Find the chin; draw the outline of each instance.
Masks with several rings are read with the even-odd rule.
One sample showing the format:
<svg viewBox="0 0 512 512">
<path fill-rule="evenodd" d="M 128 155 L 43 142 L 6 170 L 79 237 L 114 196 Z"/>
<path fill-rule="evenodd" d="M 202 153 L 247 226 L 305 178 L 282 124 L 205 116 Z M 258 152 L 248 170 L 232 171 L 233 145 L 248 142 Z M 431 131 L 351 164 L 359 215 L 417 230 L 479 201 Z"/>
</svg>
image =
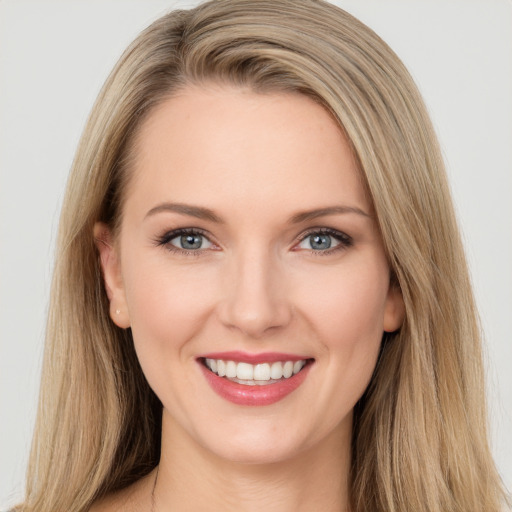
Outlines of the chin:
<svg viewBox="0 0 512 512">
<path fill-rule="evenodd" d="M 283 436 L 283 429 L 269 428 L 268 431 L 257 430 L 240 432 L 230 436 L 223 435 L 222 442 L 219 437 L 212 439 L 207 448 L 217 456 L 221 458 L 234 463 L 254 465 L 262 465 L 280 463 L 294 458 L 305 449 L 304 443 L 295 437 L 291 437 L 289 431 Z"/>
<path fill-rule="evenodd" d="M 297 454 L 298 450 L 287 447 L 266 445 L 262 446 L 258 445 L 250 446 L 234 446 L 232 445 L 221 451 L 217 449 L 217 455 L 226 460 L 237 464 L 258 465 L 265 465 L 278 463 L 293 459 Z"/>
</svg>

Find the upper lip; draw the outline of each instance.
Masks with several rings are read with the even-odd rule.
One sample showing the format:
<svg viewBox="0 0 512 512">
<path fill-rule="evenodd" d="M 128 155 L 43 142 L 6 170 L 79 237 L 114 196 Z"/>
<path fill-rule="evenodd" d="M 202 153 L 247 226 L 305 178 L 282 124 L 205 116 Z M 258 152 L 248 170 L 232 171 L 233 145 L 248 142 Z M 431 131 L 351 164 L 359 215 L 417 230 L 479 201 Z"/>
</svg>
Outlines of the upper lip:
<svg viewBox="0 0 512 512">
<path fill-rule="evenodd" d="M 226 351 L 224 352 L 215 352 L 201 355 L 198 359 L 218 359 L 227 361 L 228 360 L 239 362 L 243 362 L 251 364 L 257 364 L 271 362 L 297 361 L 310 359 L 310 357 L 286 353 L 270 352 L 266 352 L 254 354 L 248 353 L 241 351 Z"/>
</svg>

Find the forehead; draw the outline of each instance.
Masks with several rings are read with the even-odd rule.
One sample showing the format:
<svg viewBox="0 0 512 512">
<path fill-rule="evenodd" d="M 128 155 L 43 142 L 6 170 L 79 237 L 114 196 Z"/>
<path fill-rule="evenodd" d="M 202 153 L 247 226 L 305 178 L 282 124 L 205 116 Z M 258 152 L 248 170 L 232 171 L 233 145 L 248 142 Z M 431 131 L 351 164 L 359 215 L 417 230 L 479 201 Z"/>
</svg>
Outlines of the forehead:
<svg viewBox="0 0 512 512">
<path fill-rule="evenodd" d="M 227 201 L 241 205 L 257 205 L 262 201 L 269 205 L 303 202 L 315 207 L 322 202 L 357 202 L 361 206 L 369 206 L 357 165 L 349 144 L 337 123 L 323 107 L 308 97 L 293 93 L 260 93 L 233 87 L 213 85 L 209 87 L 189 87 L 163 102 L 152 111 L 139 129 L 134 147 L 133 175 L 125 199 L 143 195 L 150 201 L 199 201 L 215 208 L 217 202 Z"/>
</svg>

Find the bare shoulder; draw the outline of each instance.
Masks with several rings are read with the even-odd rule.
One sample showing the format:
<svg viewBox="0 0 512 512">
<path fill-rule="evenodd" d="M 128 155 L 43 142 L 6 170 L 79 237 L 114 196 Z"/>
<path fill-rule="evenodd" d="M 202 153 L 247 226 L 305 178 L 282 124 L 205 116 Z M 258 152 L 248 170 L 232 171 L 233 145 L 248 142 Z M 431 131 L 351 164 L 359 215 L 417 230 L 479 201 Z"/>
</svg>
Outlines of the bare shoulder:
<svg viewBox="0 0 512 512">
<path fill-rule="evenodd" d="M 137 512 L 141 510 L 150 510 L 151 506 L 151 497 L 152 483 L 154 479 L 154 471 L 122 490 L 109 494 L 93 503 L 88 512 Z"/>
</svg>

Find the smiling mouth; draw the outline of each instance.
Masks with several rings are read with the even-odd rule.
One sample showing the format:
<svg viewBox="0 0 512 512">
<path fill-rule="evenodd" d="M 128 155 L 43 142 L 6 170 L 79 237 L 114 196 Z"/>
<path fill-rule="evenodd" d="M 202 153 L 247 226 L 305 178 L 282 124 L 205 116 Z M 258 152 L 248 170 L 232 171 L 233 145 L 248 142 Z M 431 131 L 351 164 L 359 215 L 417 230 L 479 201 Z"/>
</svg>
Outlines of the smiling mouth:
<svg viewBox="0 0 512 512">
<path fill-rule="evenodd" d="M 289 379 L 303 370 L 305 366 L 313 362 L 313 359 L 304 359 L 293 361 L 279 361 L 255 364 L 230 360 L 203 358 L 202 363 L 213 373 L 218 376 L 239 384 L 250 386 L 261 386 L 279 383 Z"/>
</svg>

